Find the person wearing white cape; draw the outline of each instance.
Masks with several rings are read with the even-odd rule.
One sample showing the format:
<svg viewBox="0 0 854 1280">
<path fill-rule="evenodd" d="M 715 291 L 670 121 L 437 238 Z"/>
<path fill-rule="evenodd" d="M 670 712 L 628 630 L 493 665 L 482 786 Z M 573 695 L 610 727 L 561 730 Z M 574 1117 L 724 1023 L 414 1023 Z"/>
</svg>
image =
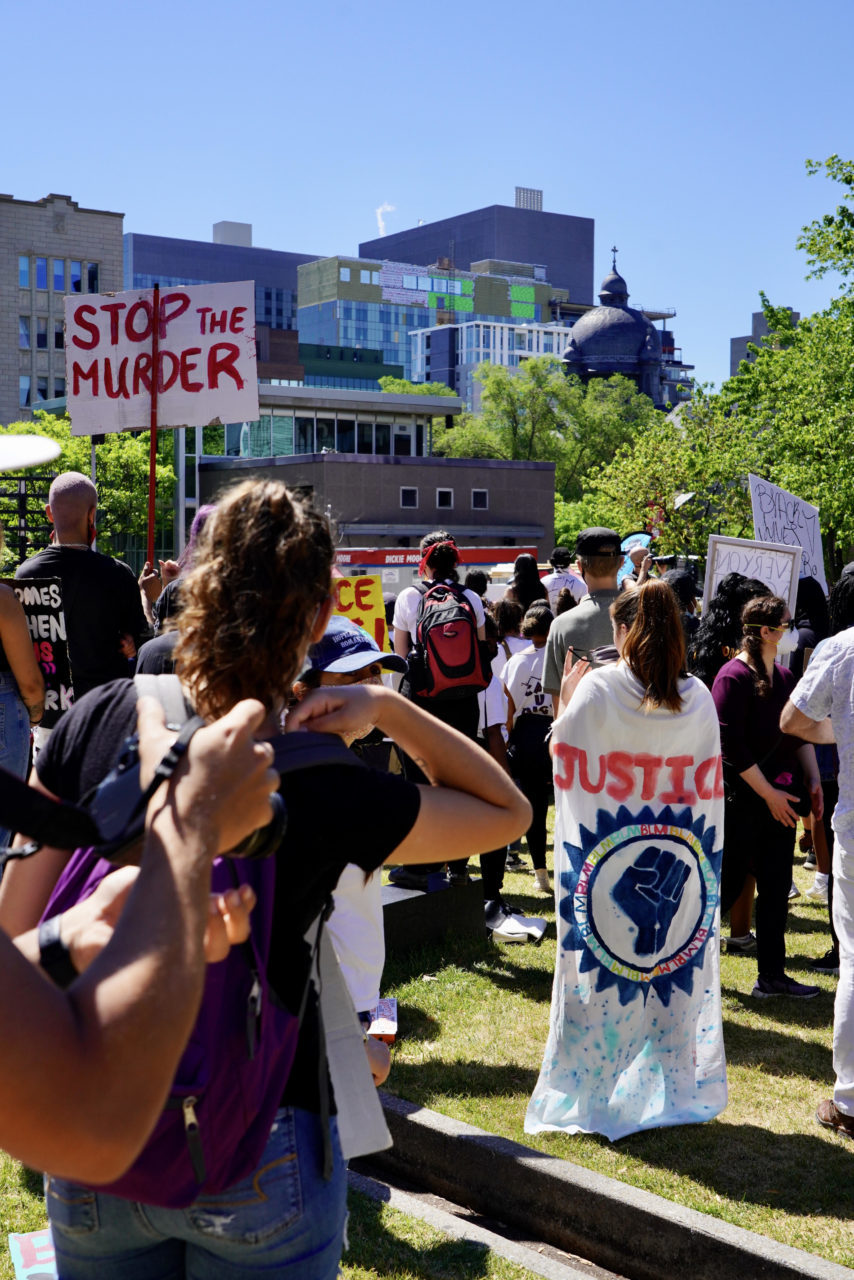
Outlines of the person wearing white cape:
<svg viewBox="0 0 854 1280">
<path fill-rule="evenodd" d="M 622 596 L 611 608 L 618 664 L 594 670 L 581 661 L 565 677 L 552 743 L 556 807 L 554 850 L 558 940 L 549 1034 L 541 1072 L 527 1111 L 525 1131 L 599 1132 L 611 1140 L 648 1128 L 709 1120 L 725 1108 L 727 1096 L 720 995 L 718 896 L 723 837 L 723 789 L 719 731 L 712 697 L 700 680 L 684 676 L 684 642 L 677 601 L 667 584 L 653 581 Z"/>
</svg>

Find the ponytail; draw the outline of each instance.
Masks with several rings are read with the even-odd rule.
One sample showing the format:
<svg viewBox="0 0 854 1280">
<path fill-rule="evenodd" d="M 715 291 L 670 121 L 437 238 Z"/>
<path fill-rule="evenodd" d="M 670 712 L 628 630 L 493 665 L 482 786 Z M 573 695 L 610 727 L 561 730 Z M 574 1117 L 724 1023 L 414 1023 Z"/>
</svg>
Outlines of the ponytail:
<svg viewBox="0 0 854 1280">
<path fill-rule="evenodd" d="M 788 606 L 780 596 L 766 595 L 749 601 L 744 607 L 742 614 L 743 637 L 742 644 L 753 679 L 757 697 L 764 698 L 770 693 L 771 685 L 763 658 L 761 631 L 762 627 L 778 627 Z"/>
<path fill-rule="evenodd" d="M 675 713 L 682 709 L 682 699 L 678 686 L 679 678 L 684 676 L 686 659 L 684 637 L 678 602 L 672 589 L 662 580 L 651 580 L 640 587 L 622 594 L 611 608 L 614 623 L 630 627 L 620 655 L 645 689 L 641 709 L 662 707 Z"/>
</svg>

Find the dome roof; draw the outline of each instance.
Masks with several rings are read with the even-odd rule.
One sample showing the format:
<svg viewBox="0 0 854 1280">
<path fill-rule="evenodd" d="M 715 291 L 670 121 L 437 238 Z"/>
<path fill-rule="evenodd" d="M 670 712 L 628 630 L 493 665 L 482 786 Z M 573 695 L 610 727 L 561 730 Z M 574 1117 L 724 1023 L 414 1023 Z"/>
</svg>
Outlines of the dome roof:
<svg viewBox="0 0 854 1280">
<path fill-rule="evenodd" d="M 626 306 L 616 306 L 612 304 L 594 308 L 582 315 L 573 325 L 569 342 L 563 357 L 567 364 L 578 362 L 603 366 L 615 365 L 636 364 L 647 361 L 661 361 L 660 337 L 653 324 L 640 312 Z"/>
<path fill-rule="evenodd" d="M 627 283 L 615 268 L 604 279 L 600 287 L 599 298 L 603 305 L 626 305 L 629 296 Z"/>
</svg>

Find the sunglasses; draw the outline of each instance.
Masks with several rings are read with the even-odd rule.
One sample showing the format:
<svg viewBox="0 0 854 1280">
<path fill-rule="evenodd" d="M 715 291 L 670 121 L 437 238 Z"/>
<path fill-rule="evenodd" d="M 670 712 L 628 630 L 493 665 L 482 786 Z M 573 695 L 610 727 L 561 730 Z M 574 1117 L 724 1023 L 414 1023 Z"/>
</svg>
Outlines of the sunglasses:
<svg viewBox="0 0 854 1280">
<path fill-rule="evenodd" d="M 794 619 L 790 619 L 776 626 L 771 626 L 767 624 L 758 623 L 744 624 L 749 627 L 760 628 L 765 627 L 770 631 L 774 632 L 778 631 L 782 632 L 787 630 L 791 632 L 795 629 L 796 624 Z"/>
</svg>

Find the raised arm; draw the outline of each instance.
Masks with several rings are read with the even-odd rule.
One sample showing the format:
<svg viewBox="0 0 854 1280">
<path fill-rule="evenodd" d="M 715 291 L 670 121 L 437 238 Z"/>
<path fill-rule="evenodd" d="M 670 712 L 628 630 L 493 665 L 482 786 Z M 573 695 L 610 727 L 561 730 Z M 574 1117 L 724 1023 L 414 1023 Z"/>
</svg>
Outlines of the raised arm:
<svg viewBox="0 0 854 1280">
<path fill-rule="evenodd" d="M 498 848 L 523 834 L 531 823 L 531 808 L 505 771 L 479 747 L 464 736 L 390 690 L 374 686 L 355 686 L 323 688 L 312 692 L 288 717 L 287 732 L 297 731 L 302 727 L 341 734 L 369 723 L 378 727 L 414 760 L 433 784 L 422 788 L 419 815 L 410 833 L 389 858 L 398 864 L 429 862 L 440 846 L 442 858 L 451 860 Z"/>
<path fill-rule="evenodd" d="M 270 820 L 269 798 L 278 783 L 268 746 L 255 743 L 252 734 L 265 715 L 260 703 L 239 703 L 228 716 L 195 734 L 187 757 L 168 785 L 160 788 L 149 806 L 145 852 L 138 877 L 110 942 L 67 992 L 59 991 L 0 934 L 0 1023 L 4 1028 L 4 1050 L 0 1057 L 0 1144 L 16 1157 L 46 1171 L 87 1182 L 108 1182 L 121 1174 L 138 1155 L 161 1110 L 200 1002 L 204 965 L 203 938 L 207 921 L 211 860 L 219 845 L 224 817 L 240 812 L 244 833 Z M 148 775 L 172 738 L 164 729 L 162 709 L 147 699 L 140 706 L 141 753 Z"/>
</svg>

